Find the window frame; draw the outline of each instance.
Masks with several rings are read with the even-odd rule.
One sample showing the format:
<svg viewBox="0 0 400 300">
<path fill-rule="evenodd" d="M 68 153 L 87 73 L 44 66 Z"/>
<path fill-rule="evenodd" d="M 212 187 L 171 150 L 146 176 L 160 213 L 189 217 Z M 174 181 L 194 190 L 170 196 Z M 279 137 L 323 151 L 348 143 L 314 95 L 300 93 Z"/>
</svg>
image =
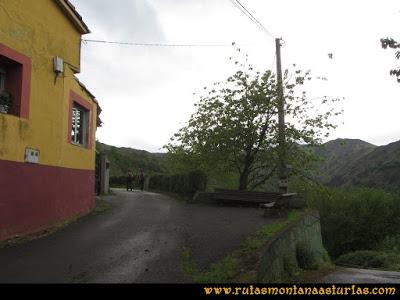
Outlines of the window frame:
<svg viewBox="0 0 400 300">
<path fill-rule="evenodd" d="M 71 136 L 71 141 L 73 144 L 86 147 L 87 141 L 88 141 L 89 127 L 89 111 L 75 102 L 74 102 L 72 110 L 72 118 L 71 123 L 72 121 Z M 78 112 L 79 114 L 79 123 L 76 122 L 77 114 Z M 75 125 L 74 122 L 74 118 L 75 120 Z"/>
<path fill-rule="evenodd" d="M 20 118 L 29 119 L 29 111 L 31 87 L 31 82 L 32 62 L 31 58 L 1 43 L 0 44 L 0 57 L 2 57 L 6 60 L 11 62 L 13 66 L 10 70 L 6 69 L 7 74 L 12 77 L 14 76 L 18 80 L 17 85 L 12 87 L 15 91 L 12 94 L 14 98 L 13 109 L 11 114 Z M 7 90 L 7 80 L 5 80 L 5 90 Z M 13 72 L 17 69 L 17 73 Z M 11 81 L 14 82 L 15 78 Z"/>
<path fill-rule="evenodd" d="M 68 136 L 68 142 L 73 145 L 88 149 L 92 149 L 92 132 L 93 128 L 92 123 L 93 109 L 91 104 L 83 98 L 76 93 L 72 91 L 70 93 L 69 117 Z M 82 143 L 74 141 L 72 133 L 74 129 L 73 118 L 74 110 L 83 111 L 82 117 L 83 115 L 82 130 L 81 128 L 82 134 Z"/>
</svg>

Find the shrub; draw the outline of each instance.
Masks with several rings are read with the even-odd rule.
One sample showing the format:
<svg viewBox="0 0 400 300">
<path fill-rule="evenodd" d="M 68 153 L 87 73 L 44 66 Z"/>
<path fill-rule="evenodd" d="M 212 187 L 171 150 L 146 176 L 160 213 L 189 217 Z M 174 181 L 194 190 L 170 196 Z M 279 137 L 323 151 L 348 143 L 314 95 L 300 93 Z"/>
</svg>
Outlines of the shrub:
<svg viewBox="0 0 400 300">
<path fill-rule="evenodd" d="M 149 189 L 158 190 L 162 191 L 175 193 L 187 196 L 192 196 L 198 191 L 205 191 L 207 184 L 207 177 L 205 173 L 200 171 L 193 171 L 185 174 L 163 175 L 154 175 L 150 177 L 149 184 Z"/>
<path fill-rule="evenodd" d="M 388 252 L 396 252 L 400 254 L 400 234 L 395 234 L 397 235 L 387 236 L 385 237 L 378 246 L 377 249 L 380 250 Z"/>
<path fill-rule="evenodd" d="M 343 254 L 359 250 L 371 250 L 375 249 L 382 243 L 386 236 L 393 236 L 400 232 L 400 195 L 388 193 L 378 189 L 356 188 L 349 189 L 329 188 L 319 186 L 302 184 L 296 187 L 296 190 L 304 195 L 310 206 L 316 208 L 320 211 L 321 220 L 321 228 L 324 244 L 331 256 L 336 258 Z"/>
<path fill-rule="evenodd" d="M 364 268 L 376 268 L 396 271 L 400 271 L 400 257 L 398 253 L 390 252 L 379 251 L 369 250 L 361 250 L 348 253 L 340 256 L 336 261 L 337 264 L 348 266 L 352 266 Z"/>
<path fill-rule="evenodd" d="M 111 176 L 110 179 L 109 184 L 110 182 L 110 186 L 116 187 L 117 186 L 126 186 L 127 178 L 127 176 Z"/>
</svg>

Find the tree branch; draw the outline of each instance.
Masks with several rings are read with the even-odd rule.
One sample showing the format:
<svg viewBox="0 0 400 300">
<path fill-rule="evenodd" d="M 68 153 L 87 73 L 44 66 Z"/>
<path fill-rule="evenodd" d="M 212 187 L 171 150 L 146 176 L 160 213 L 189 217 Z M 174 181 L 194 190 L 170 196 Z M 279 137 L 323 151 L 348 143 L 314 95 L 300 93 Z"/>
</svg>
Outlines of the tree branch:
<svg viewBox="0 0 400 300">
<path fill-rule="evenodd" d="M 267 180 L 275 173 L 276 169 L 276 167 L 274 167 L 269 173 L 263 174 L 259 176 L 257 176 L 249 180 L 250 185 L 250 189 L 252 190 L 261 185 Z"/>
</svg>

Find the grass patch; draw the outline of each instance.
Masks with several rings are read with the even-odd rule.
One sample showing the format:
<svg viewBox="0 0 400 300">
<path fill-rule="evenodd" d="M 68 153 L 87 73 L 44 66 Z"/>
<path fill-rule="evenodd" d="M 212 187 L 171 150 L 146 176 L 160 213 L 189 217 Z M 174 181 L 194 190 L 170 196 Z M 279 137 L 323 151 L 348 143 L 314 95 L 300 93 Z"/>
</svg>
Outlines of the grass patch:
<svg viewBox="0 0 400 300">
<path fill-rule="evenodd" d="M 111 210 L 112 207 L 113 206 L 104 200 L 98 197 L 96 197 L 96 205 L 91 214 L 97 215 L 95 214 L 103 213 L 107 211 Z"/>
<path fill-rule="evenodd" d="M 190 249 L 186 248 L 182 249 L 182 267 L 184 274 L 190 278 L 195 283 L 211 283 L 234 282 L 254 282 L 256 279 L 256 268 L 261 257 L 262 253 L 262 248 L 272 237 L 291 223 L 297 221 L 303 215 L 304 211 L 292 211 L 285 220 L 278 223 L 263 226 L 262 228 L 250 236 L 241 246 L 238 250 L 215 263 L 205 270 L 200 270 L 193 260 L 191 254 Z"/>
<path fill-rule="evenodd" d="M 238 272 L 240 264 L 240 261 L 236 254 L 229 255 L 220 261 L 211 265 L 209 269 L 202 272 L 198 267 L 193 261 L 190 249 L 185 247 L 182 251 L 182 267 L 184 274 L 188 276 L 193 282 L 198 283 L 205 283 L 226 282 L 231 280 L 235 277 Z"/>
<path fill-rule="evenodd" d="M 331 264 L 326 264 L 322 266 L 317 270 L 309 270 L 299 269 L 298 273 L 294 274 L 289 278 L 287 278 L 287 283 L 316 283 L 322 278 L 336 270 L 336 269 L 335 265 Z"/>
</svg>

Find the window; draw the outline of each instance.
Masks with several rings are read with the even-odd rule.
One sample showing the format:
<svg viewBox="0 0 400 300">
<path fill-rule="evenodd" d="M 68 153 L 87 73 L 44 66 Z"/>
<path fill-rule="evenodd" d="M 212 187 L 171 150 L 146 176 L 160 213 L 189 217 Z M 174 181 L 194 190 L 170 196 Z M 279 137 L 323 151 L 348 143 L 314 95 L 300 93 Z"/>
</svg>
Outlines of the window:
<svg viewBox="0 0 400 300">
<path fill-rule="evenodd" d="M 93 117 L 93 103 L 89 100 L 81 96 L 75 92 L 71 90 L 69 100 L 69 111 L 67 139 L 69 143 L 88 149 L 92 149 L 93 131 L 93 126 L 94 122 Z"/>
<path fill-rule="evenodd" d="M 74 102 L 72 110 L 71 118 L 72 118 L 71 122 L 72 126 L 71 135 L 71 142 L 74 144 L 81 145 L 87 148 L 89 139 L 89 110 Z"/>
<path fill-rule="evenodd" d="M 1 43 L 0 44 L 0 92 L 7 92 L 11 97 L 11 107 L 7 113 L 23 118 L 28 119 L 29 115 L 30 86 L 31 82 L 31 71 L 32 67 L 30 58 Z"/>
</svg>

